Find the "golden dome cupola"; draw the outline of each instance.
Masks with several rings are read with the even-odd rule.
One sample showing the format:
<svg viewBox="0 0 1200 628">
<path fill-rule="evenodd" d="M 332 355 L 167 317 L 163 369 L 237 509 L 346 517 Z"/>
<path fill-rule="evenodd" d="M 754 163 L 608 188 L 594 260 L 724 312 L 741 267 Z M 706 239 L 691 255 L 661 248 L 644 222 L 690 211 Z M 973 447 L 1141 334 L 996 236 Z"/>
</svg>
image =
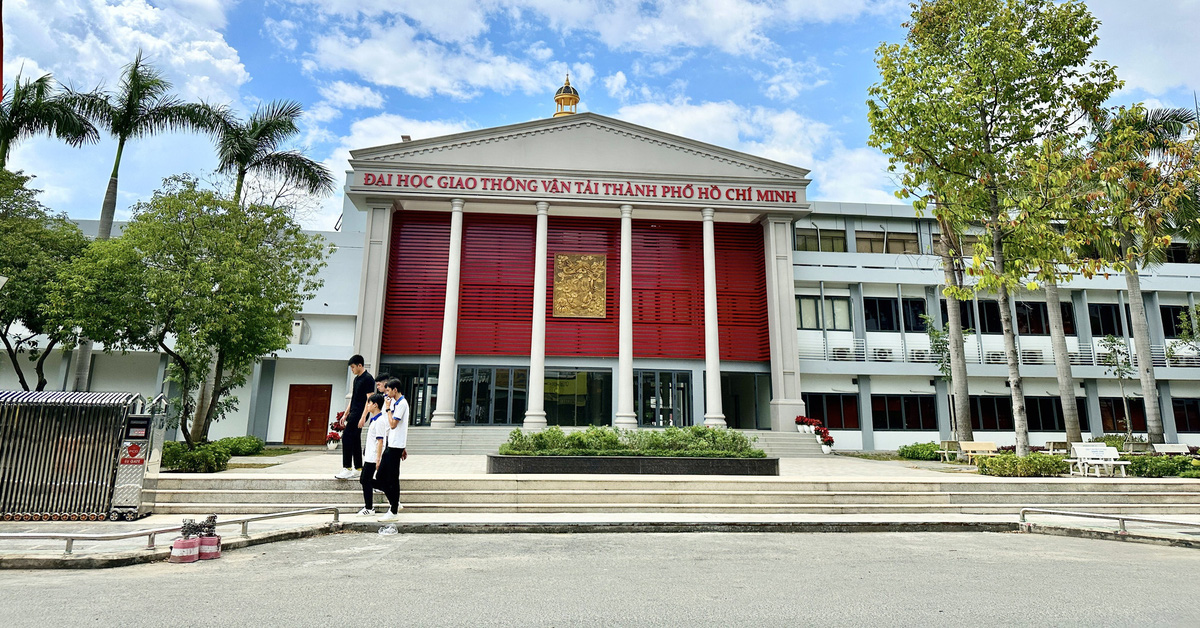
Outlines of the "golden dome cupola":
<svg viewBox="0 0 1200 628">
<path fill-rule="evenodd" d="M 569 115 L 576 113 L 576 107 L 580 99 L 579 93 L 570 83 L 568 74 L 563 86 L 559 88 L 554 97 L 556 105 L 556 110 L 554 117 Z"/>
</svg>

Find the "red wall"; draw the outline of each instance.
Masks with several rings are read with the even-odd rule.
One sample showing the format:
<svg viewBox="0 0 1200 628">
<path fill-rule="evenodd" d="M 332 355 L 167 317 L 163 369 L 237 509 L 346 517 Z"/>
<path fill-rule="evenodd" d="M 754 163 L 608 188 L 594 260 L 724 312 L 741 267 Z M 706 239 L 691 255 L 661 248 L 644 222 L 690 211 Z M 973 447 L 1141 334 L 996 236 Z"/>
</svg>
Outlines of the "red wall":
<svg viewBox="0 0 1200 628">
<path fill-rule="evenodd" d="M 535 217 L 465 213 L 457 353 L 468 355 L 528 355 L 531 330 Z M 617 357 L 620 220 L 551 216 L 548 221 L 546 351 L 549 356 Z M 704 359 L 702 237 L 700 222 L 633 220 L 634 356 L 640 358 Z M 449 214 L 403 211 L 395 213 L 384 320 L 383 354 L 434 355 L 439 354 L 449 236 Z M 728 360 L 768 361 L 769 357 L 762 234 L 760 225 L 717 224 L 715 229 L 721 357 Z M 606 317 L 602 319 L 555 318 L 552 314 L 554 257 L 558 253 L 590 253 L 607 255 Z"/>
</svg>

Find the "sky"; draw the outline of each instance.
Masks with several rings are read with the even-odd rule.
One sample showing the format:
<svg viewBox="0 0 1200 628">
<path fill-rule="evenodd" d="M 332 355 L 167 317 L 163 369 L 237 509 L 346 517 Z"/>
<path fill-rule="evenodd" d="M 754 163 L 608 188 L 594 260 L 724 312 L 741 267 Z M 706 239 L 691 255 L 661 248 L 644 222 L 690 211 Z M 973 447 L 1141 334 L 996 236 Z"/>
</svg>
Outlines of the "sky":
<svg viewBox="0 0 1200 628">
<path fill-rule="evenodd" d="M 873 57 L 879 44 L 903 40 L 908 0 L 18 0 L 3 3 L 4 81 L 47 73 L 78 90 L 112 86 L 139 49 L 171 80 L 179 97 L 230 106 L 244 117 L 265 101 L 296 99 L 306 110 L 295 146 L 333 170 L 340 190 L 314 204 L 301 218 L 308 228 L 332 230 L 342 209 L 341 188 L 350 150 L 397 142 L 402 134 L 417 139 L 544 118 L 555 111 L 552 96 L 568 73 L 583 97 L 579 108 L 812 170 L 811 200 L 897 203 L 885 156 L 867 145 L 866 90 L 879 79 Z M 1125 86 L 1110 103 L 1193 107 L 1193 92 L 1200 89 L 1200 0 L 1094 0 L 1086 3 L 1102 24 L 1096 56 L 1115 65 Z M 117 147 L 110 138 L 83 148 L 72 148 L 43 137 L 19 143 L 7 166 L 34 175 L 44 205 L 80 220 L 97 218 Z M 210 139 L 191 133 L 171 133 L 127 144 L 121 166 L 117 218 L 128 218 L 131 205 L 150 197 L 164 177 L 184 172 L 208 177 L 217 164 Z"/>
</svg>

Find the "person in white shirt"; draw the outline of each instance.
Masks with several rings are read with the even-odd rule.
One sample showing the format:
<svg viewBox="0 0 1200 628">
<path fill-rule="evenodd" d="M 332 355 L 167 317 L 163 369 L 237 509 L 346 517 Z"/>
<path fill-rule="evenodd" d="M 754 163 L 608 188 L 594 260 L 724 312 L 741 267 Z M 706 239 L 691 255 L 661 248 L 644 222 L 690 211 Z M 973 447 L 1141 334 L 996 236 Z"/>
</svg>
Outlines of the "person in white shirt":
<svg viewBox="0 0 1200 628">
<path fill-rule="evenodd" d="M 402 384 L 396 379 L 390 379 L 385 386 L 388 398 L 384 410 L 389 428 L 386 439 L 386 444 L 376 474 L 376 482 L 383 491 L 390 504 L 390 510 L 380 517 L 379 521 L 395 521 L 398 517 L 398 510 L 402 507 L 399 502 L 399 478 L 400 464 L 407 456 L 406 447 L 407 431 L 409 419 L 409 406 L 400 390 Z"/>
<path fill-rule="evenodd" d="M 377 392 L 370 395 L 366 404 L 367 417 L 363 419 L 362 427 L 366 429 L 366 433 L 363 471 L 360 477 L 360 482 L 363 490 L 364 508 L 357 513 L 361 516 L 373 516 L 375 513 L 373 505 L 373 488 L 375 472 L 382 453 L 386 445 L 387 432 L 391 429 L 382 410 L 387 401 L 385 396 Z"/>
</svg>

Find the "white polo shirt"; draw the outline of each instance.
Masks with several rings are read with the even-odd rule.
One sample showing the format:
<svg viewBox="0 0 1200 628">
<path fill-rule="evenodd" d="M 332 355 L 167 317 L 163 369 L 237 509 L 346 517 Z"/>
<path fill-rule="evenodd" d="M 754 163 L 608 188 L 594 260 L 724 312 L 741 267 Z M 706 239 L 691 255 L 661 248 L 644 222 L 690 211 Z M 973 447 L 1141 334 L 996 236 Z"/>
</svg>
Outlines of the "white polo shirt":
<svg viewBox="0 0 1200 628">
<path fill-rule="evenodd" d="M 367 436 L 365 440 L 364 462 L 378 464 L 377 451 L 377 445 L 378 441 L 386 440 L 389 429 L 389 425 L 384 413 L 381 412 L 369 418 L 367 426 Z"/>
<path fill-rule="evenodd" d="M 398 399 L 391 401 L 392 418 L 399 421 L 397 427 L 389 429 L 386 446 L 390 448 L 406 448 L 407 432 L 409 420 L 409 404 L 402 394 Z"/>
</svg>

